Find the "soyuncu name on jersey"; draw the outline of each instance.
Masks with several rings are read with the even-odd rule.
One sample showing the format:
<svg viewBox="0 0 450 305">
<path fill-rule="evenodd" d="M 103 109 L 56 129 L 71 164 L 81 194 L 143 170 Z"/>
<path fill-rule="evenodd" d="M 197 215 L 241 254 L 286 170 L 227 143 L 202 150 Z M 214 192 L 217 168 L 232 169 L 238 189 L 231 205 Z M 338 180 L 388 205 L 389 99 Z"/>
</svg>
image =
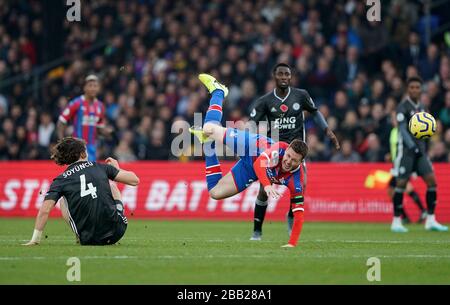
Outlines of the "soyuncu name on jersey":
<svg viewBox="0 0 450 305">
<path fill-rule="evenodd" d="M 76 172 L 80 172 L 79 171 L 84 169 L 88 167 L 90 167 L 94 165 L 92 162 L 84 162 L 86 163 L 81 163 L 73 167 L 74 168 L 69 169 L 63 173 L 63 177 L 66 178 L 70 176 Z"/>
<path fill-rule="evenodd" d="M 274 124 L 274 128 L 281 129 L 281 130 L 286 129 L 295 129 L 296 125 L 296 117 L 292 117 L 294 116 L 290 117 L 286 117 L 280 118 L 275 119 Z"/>
</svg>

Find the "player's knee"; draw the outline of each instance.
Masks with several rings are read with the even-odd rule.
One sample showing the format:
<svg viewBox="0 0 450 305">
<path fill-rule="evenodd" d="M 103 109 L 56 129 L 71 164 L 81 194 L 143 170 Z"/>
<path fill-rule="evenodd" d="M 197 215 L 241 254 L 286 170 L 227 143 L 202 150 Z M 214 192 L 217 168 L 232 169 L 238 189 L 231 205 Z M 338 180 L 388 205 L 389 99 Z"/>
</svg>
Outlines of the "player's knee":
<svg viewBox="0 0 450 305">
<path fill-rule="evenodd" d="M 257 196 L 257 198 L 258 200 L 263 202 L 267 202 L 268 198 L 267 194 L 262 187 L 261 187 Z"/>
<path fill-rule="evenodd" d="M 431 181 L 427 183 L 427 188 L 430 189 L 437 189 L 437 185 L 436 181 Z"/>
<path fill-rule="evenodd" d="M 397 179 L 396 188 L 400 188 L 405 189 L 407 184 L 408 180 L 402 179 Z"/>
<path fill-rule="evenodd" d="M 434 175 L 429 175 L 424 178 L 426 184 L 428 188 L 436 188 L 437 186 L 436 180 Z"/>
<path fill-rule="evenodd" d="M 219 189 L 215 187 L 216 188 L 211 189 L 209 192 L 211 198 L 215 200 L 220 200 L 225 198 L 223 192 Z"/>
</svg>

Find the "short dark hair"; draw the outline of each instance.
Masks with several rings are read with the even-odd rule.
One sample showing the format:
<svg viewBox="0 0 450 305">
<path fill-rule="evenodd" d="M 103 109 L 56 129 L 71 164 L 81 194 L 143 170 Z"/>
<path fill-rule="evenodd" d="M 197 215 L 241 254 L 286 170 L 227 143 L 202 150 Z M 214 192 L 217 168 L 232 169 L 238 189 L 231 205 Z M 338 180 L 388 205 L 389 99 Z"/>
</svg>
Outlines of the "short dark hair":
<svg viewBox="0 0 450 305">
<path fill-rule="evenodd" d="M 407 85 L 408 85 L 413 82 L 420 82 L 418 83 L 423 84 L 423 81 L 421 77 L 419 76 L 411 76 L 413 77 L 409 77 L 407 80 Z"/>
<path fill-rule="evenodd" d="M 281 67 L 285 67 L 289 69 L 290 70 L 292 70 L 290 66 L 286 63 L 279 63 L 275 65 L 272 70 L 272 73 L 275 74 L 275 73 L 277 69 L 277 68 Z"/>
<path fill-rule="evenodd" d="M 304 160 L 306 157 L 308 153 L 308 148 L 307 144 L 303 141 L 298 139 L 294 139 L 290 144 L 289 147 L 290 147 L 297 153 L 302 155 Z"/>
<path fill-rule="evenodd" d="M 59 165 L 68 165 L 73 163 L 79 160 L 82 154 L 82 153 L 86 153 L 86 142 L 82 139 L 71 137 L 66 137 L 60 140 L 59 140 L 57 144 L 53 147 L 52 152 L 51 158 Z"/>
</svg>

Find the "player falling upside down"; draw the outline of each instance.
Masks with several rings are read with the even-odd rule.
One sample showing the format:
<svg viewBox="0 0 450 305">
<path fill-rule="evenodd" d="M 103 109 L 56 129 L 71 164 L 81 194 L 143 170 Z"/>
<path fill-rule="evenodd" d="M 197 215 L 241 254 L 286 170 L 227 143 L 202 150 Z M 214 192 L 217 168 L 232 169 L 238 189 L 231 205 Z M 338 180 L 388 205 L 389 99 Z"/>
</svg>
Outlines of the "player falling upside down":
<svg viewBox="0 0 450 305">
<path fill-rule="evenodd" d="M 253 182 L 259 180 L 268 196 L 279 199 L 280 195 L 273 184 L 286 185 L 290 191 L 291 208 L 294 215 L 294 222 L 288 243 L 282 247 L 295 247 L 299 239 L 303 223 L 304 204 L 303 191 L 303 172 L 301 166 L 302 161 L 306 157 L 308 150 L 306 143 L 300 140 L 294 140 L 289 144 L 285 142 L 275 142 L 270 138 L 231 128 L 225 128 L 221 126 L 222 112 L 222 102 L 228 93 L 228 89 L 213 77 L 207 74 L 200 74 L 199 78 L 211 94 L 210 105 L 206 114 L 203 127 L 196 127 L 189 129 L 204 145 L 206 168 L 206 180 L 209 193 L 212 198 L 218 200 L 227 198 L 242 192 Z M 226 175 L 222 176 L 220 164 L 215 151 L 215 142 L 222 142 L 241 158 Z"/>
<path fill-rule="evenodd" d="M 261 121 L 267 120 L 270 125 L 267 134 L 270 137 L 275 137 L 277 131 L 279 134 L 279 140 L 288 143 L 295 139 L 306 141 L 306 129 L 305 124 L 304 111 L 310 113 L 316 124 L 329 138 L 333 143 L 336 149 L 340 150 L 340 145 L 338 140 L 333 132 L 329 127 L 325 119 L 306 90 L 297 88 L 291 86 L 292 70 L 288 64 L 284 63 L 277 63 L 272 71 L 272 76 L 275 83 L 275 87 L 272 91 L 257 99 L 252 108 L 249 119 L 259 125 Z M 262 229 L 268 203 L 268 198 L 261 184 L 255 203 L 253 235 L 249 240 L 262 240 Z M 288 232 L 292 230 L 293 218 L 292 211 L 289 209 L 287 214 Z M 307 170 L 306 163 L 302 162 L 304 188 L 306 189 L 307 179 Z"/>
</svg>

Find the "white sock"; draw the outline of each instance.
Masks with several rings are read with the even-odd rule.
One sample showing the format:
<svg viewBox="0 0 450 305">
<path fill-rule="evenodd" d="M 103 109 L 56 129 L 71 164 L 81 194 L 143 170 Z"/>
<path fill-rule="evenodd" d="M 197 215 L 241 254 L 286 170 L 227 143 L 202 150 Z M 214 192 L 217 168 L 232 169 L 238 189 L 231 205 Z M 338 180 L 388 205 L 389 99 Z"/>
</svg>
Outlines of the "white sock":
<svg viewBox="0 0 450 305">
<path fill-rule="evenodd" d="M 402 224 L 401 217 L 395 217 L 394 216 L 392 225 L 395 226 L 402 226 Z"/>
<path fill-rule="evenodd" d="M 427 222 L 436 222 L 435 216 L 434 214 L 430 215 L 431 214 L 427 215 Z"/>
</svg>

